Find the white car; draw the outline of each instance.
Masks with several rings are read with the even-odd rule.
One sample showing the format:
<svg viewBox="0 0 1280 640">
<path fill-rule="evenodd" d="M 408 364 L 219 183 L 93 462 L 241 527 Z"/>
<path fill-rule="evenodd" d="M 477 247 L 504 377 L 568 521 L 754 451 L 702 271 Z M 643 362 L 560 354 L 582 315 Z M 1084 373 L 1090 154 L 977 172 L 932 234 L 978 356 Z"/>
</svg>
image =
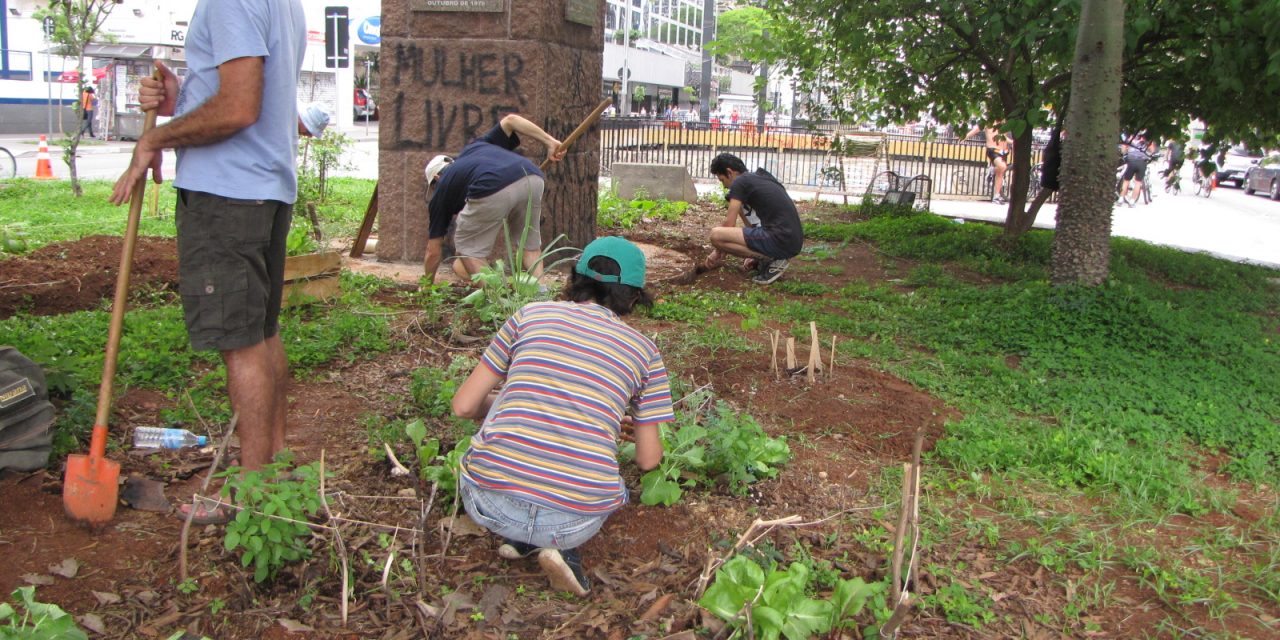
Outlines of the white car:
<svg viewBox="0 0 1280 640">
<path fill-rule="evenodd" d="M 1222 163 L 1218 168 L 1216 174 L 1216 183 L 1221 186 L 1224 182 L 1232 182 L 1237 189 L 1244 186 L 1247 172 L 1254 166 L 1258 164 L 1261 159 L 1261 155 L 1247 150 L 1242 147 L 1232 147 L 1227 152 Z"/>
</svg>

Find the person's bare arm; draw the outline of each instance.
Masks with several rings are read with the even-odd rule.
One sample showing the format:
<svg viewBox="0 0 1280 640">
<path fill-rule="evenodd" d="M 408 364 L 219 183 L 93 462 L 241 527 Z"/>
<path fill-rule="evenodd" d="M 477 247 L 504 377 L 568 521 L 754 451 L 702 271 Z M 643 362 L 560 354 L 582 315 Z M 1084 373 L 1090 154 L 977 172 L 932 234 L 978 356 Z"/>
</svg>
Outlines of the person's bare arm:
<svg viewBox="0 0 1280 640">
<path fill-rule="evenodd" d="M 207 145 L 222 141 L 255 123 L 260 113 L 263 89 L 264 61 L 262 57 L 246 57 L 230 60 L 219 66 L 219 92 L 191 112 L 143 134 L 136 144 L 130 166 L 115 184 L 110 201 L 117 205 L 128 201 L 134 186 L 155 163 L 163 149 Z M 152 175 L 157 183 L 162 179 L 157 166 Z"/>
<path fill-rule="evenodd" d="M 662 459 L 663 451 L 658 425 L 651 424 L 636 426 L 634 430 L 636 449 L 635 463 L 642 470 L 649 470 L 655 468 Z"/>
<path fill-rule="evenodd" d="M 427 279 L 428 283 L 434 283 L 437 270 L 443 258 L 443 249 L 444 237 L 438 238 L 429 238 L 427 242 L 426 252 L 424 260 L 424 275 Z"/>
<path fill-rule="evenodd" d="M 493 392 L 503 379 L 482 362 L 473 371 L 457 390 L 452 401 L 453 414 L 458 417 L 480 420 L 486 416 L 496 396 Z"/>
<path fill-rule="evenodd" d="M 729 200 L 726 213 L 726 218 L 721 226 L 728 227 L 736 227 L 738 220 L 742 220 L 745 227 L 747 222 L 742 202 L 735 198 Z"/>
<path fill-rule="evenodd" d="M 514 132 L 519 135 L 539 140 L 547 147 L 549 158 L 553 161 L 561 161 L 567 152 L 567 148 L 562 150 L 560 141 L 546 132 L 539 126 L 517 114 L 509 114 L 500 121 L 500 125 L 505 133 L 509 135 Z"/>
</svg>

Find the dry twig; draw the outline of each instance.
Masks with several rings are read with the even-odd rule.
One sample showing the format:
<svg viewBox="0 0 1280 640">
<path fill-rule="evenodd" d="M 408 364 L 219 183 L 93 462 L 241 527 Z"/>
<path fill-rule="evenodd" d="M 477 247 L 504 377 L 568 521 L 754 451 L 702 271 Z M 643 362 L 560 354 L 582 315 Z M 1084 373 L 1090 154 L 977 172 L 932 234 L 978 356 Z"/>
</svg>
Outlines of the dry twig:
<svg viewBox="0 0 1280 640">
<path fill-rule="evenodd" d="M 179 562 L 180 582 L 184 582 L 188 579 L 187 562 L 187 547 L 189 532 L 196 510 L 196 494 L 193 494 L 190 510 L 187 515 L 180 533 L 179 548 Z M 233 413 L 227 430 L 216 452 L 200 488 L 200 493 L 204 493 L 210 484 L 211 478 L 215 474 L 236 427 L 238 420 L 238 413 Z"/>
<path fill-rule="evenodd" d="M 349 559 L 344 541 L 339 529 L 336 525 L 332 529 L 341 567 L 341 586 L 342 592 L 340 608 L 342 624 L 345 628 L 348 621 L 349 607 L 348 609 L 350 570 Z M 319 480 L 319 497 L 325 513 L 330 520 L 335 520 L 331 511 L 325 493 L 325 450 L 322 448 L 320 457 Z"/>
</svg>

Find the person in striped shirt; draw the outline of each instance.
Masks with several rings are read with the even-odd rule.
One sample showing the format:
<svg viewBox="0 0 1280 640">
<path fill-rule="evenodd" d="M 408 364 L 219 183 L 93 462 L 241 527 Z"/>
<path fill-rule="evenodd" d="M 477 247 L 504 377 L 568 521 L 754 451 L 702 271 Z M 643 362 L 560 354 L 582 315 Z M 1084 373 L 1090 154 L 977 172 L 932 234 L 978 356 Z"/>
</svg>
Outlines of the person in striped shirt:
<svg viewBox="0 0 1280 640">
<path fill-rule="evenodd" d="M 537 302 L 524 306 L 506 321 L 485 352 L 481 362 L 457 390 L 452 405 L 455 415 L 483 421 L 461 462 L 461 498 L 473 521 L 505 539 L 498 551 L 503 558 L 516 559 L 534 555 L 556 589 L 584 596 L 591 589 L 582 567 L 579 547 L 597 533 L 608 516 L 627 501 L 627 490 L 618 470 L 617 451 L 624 427 L 633 429 L 637 464 L 643 471 L 656 467 L 663 454 L 658 425 L 674 419 L 666 368 L 654 342 L 620 320 L 637 306 L 653 304 L 644 289 L 645 259 L 638 247 L 619 237 L 604 237 L 590 243 L 579 258 L 561 301 Z"/>
</svg>

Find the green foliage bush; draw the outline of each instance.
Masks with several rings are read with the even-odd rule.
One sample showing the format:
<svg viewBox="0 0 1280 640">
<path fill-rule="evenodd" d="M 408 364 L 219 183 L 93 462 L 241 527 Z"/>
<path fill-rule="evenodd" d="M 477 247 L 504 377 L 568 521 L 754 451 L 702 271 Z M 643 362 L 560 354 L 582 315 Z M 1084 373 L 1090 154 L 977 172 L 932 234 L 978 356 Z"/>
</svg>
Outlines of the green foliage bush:
<svg viewBox="0 0 1280 640">
<path fill-rule="evenodd" d="M 88 635 L 77 626 L 72 616 L 56 605 L 35 601 L 35 586 L 16 588 L 11 594 L 20 611 L 8 603 L 0 602 L 0 640 L 87 640 Z"/>
<path fill-rule="evenodd" d="M 311 535 L 310 528 L 304 523 L 320 509 L 318 462 L 293 468 L 287 455 L 257 471 L 241 472 L 240 467 L 232 467 L 217 476 L 227 480 L 220 492 L 224 499 L 228 497 L 240 510 L 225 527 L 224 547 L 229 551 L 239 551 L 242 567 L 254 566 L 254 582 L 262 582 L 273 576 L 284 565 L 310 556 L 309 542 Z"/>
<path fill-rule="evenodd" d="M 460 355 L 455 356 L 447 368 L 425 367 L 416 369 L 411 373 L 410 392 L 415 408 L 423 414 L 432 418 L 441 418 L 452 414 L 451 404 L 457 389 L 478 363 L 474 358 Z"/>
<path fill-rule="evenodd" d="M 699 487 L 708 488 L 721 484 L 733 495 L 744 495 L 751 484 L 760 480 L 776 477 L 780 467 L 791 459 L 791 453 L 784 437 L 770 438 L 754 419 L 738 412 L 722 401 L 718 401 L 705 413 L 690 411 L 678 413 L 676 423 L 659 426 L 663 447 L 663 457 L 658 467 L 645 473 L 641 479 L 641 503 L 648 505 L 671 505 L 679 501 L 685 490 Z M 635 445 L 630 443 L 620 448 L 620 458 L 629 460 L 635 457 Z M 686 406 L 697 407 L 707 401 L 707 395 L 700 394 L 685 400 Z"/>
<path fill-rule="evenodd" d="M 597 223 L 601 228 L 632 229 L 644 220 L 657 221 L 676 221 L 686 212 L 689 204 L 682 201 L 670 201 L 663 199 L 649 199 L 643 191 L 637 191 L 636 197 L 630 200 L 623 200 L 610 190 L 601 190 L 598 199 Z"/>
</svg>

